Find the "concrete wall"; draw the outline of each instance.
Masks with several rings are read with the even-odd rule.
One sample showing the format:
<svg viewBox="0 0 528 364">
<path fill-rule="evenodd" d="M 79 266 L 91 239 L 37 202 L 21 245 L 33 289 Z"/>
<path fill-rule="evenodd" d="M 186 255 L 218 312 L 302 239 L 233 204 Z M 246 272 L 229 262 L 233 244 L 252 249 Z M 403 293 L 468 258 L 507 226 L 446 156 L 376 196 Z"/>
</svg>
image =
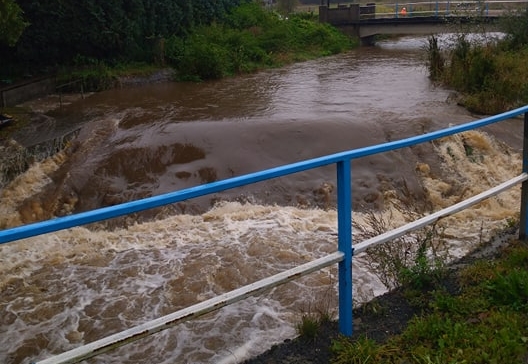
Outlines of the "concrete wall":
<svg viewBox="0 0 528 364">
<path fill-rule="evenodd" d="M 347 24 L 359 22 L 360 18 L 360 8 L 359 4 L 350 4 L 349 6 L 341 5 L 336 8 L 329 8 L 326 6 L 319 6 L 319 21 L 322 23 L 329 23 L 333 25 Z"/>
<path fill-rule="evenodd" d="M 17 84 L 0 89 L 0 107 L 11 107 L 29 100 L 44 96 L 55 91 L 56 84 L 54 78 L 47 78 L 34 79 L 23 83 Z"/>
</svg>

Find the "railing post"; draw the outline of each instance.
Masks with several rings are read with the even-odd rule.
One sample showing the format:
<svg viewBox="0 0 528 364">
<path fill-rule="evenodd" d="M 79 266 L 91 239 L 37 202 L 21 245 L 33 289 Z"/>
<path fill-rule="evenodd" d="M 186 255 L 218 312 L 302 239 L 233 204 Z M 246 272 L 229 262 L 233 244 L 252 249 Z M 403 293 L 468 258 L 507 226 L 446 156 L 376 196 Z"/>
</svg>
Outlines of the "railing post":
<svg viewBox="0 0 528 364">
<path fill-rule="evenodd" d="M 340 333 L 346 336 L 351 336 L 353 331 L 353 321 L 352 312 L 353 308 L 352 289 L 352 258 L 353 254 L 352 241 L 352 227 L 351 178 L 351 164 L 350 160 L 342 160 L 337 163 L 338 213 L 338 248 L 344 255 L 343 260 L 339 262 L 338 272 L 339 274 L 339 329 Z"/>
<path fill-rule="evenodd" d="M 525 241 L 527 240 L 528 213 L 528 181 L 524 181 L 522 184 L 521 193 L 521 206 L 520 211 L 519 234 L 519 239 Z M 522 173 L 528 173 L 528 112 L 524 114 L 523 139 L 523 160 Z"/>
</svg>

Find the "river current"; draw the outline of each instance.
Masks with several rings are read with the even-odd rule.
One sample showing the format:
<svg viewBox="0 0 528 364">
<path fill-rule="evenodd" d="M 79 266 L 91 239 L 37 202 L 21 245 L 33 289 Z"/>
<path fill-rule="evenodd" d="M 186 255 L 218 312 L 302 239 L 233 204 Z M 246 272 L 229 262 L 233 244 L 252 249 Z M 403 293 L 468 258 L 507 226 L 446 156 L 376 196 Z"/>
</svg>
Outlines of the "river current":
<svg viewBox="0 0 528 364">
<path fill-rule="evenodd" d="M 47 113 L 47 124 L 38 132 L 18 141 L 30 145 L 71 130 L 80 129 L 77 138 L 63 151 L 37 164 L 0 191 L 0 227 L 5 228 L 141 198 L 311 158 L 432 131 L 479 119 L 452 101 L 452 92 L 430 83 L 425 66 L 425 37 L 405 37 L 381 42 L 343 54 L 243 76 L 198 84 L 169 82 L 104 91 Z M 80 227 L 0 246 L 0 363 L 28 363 L 80 346 L 336 251 L 335 167 L 327 167 L 221 193 L 102 224 Z M 380 213 L 392 228 L 403 224 L 408 219 L 398 206 L 425 213 L 449 206 L 521 173 L 522 120 L 510 120 L 489 128 L 355 161 L 352 166 L 354 222 L 363 225 L 369 212 Z M 87 363 L 236 363 L 255 355 L 296 334 L 295 325 L 305 313 L 324 310 L 337 315 L 336 268 L 329 268 L 319 272 L 92 359 Z M 518 215 L 520 194 L 517 188 L 440 222 L 453 257 L 466 253 Z M 354 293 L 357 305 L 386 291 L 362 255 L 354 259 Z"/>
</svg>

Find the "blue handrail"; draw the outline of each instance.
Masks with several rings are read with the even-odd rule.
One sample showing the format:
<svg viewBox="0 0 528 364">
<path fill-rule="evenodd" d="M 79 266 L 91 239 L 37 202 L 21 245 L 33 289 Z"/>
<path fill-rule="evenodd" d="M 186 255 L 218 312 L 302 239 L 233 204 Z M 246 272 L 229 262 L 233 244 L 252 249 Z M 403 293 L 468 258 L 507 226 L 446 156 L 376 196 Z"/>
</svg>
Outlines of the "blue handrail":
<svg viewBox="0 0 528 364">
<path fill-rule="evenodd" d="M 269 169 L 228 179 L 117 205 L 8 229 L 0 231 L 0 244 L 86 224 L 105 220 L 157 207 L 258 182 L 336 163 L 337 171 L 338 216 L 339 284 L 339 329 L 342 334 L 350 336 L 353 330 L 352 319 L 352 258 L 353 254 L 351 218 L 352 220 L 351 160 L 359 158 L 411 146 L 482 127 L 524 114 L 523 176 L 519 179 L 523 184 L 521 200 L 520 237 L 526 239 L 528 220 L 528 185 L 526 173 L 528 172 L 528 105 L 510 111 L 464 124 L 400 140 L 338 153 Z"/>
</svg>

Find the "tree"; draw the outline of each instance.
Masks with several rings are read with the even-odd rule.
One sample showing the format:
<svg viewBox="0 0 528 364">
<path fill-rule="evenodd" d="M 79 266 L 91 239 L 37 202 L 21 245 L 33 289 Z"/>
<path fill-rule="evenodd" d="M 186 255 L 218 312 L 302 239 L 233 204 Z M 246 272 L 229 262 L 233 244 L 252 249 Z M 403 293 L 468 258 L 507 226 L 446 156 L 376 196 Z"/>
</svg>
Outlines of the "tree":
<svg viewBox="0 0 528 364">
<path fill-rule="evenodd" d="M 22 34 L 24 30 L 29 24 L 23 20 L 23 11 L 14 0 L 0 0 L 0 43 L 10 46 L 14 46 Z"/>
</svg>

